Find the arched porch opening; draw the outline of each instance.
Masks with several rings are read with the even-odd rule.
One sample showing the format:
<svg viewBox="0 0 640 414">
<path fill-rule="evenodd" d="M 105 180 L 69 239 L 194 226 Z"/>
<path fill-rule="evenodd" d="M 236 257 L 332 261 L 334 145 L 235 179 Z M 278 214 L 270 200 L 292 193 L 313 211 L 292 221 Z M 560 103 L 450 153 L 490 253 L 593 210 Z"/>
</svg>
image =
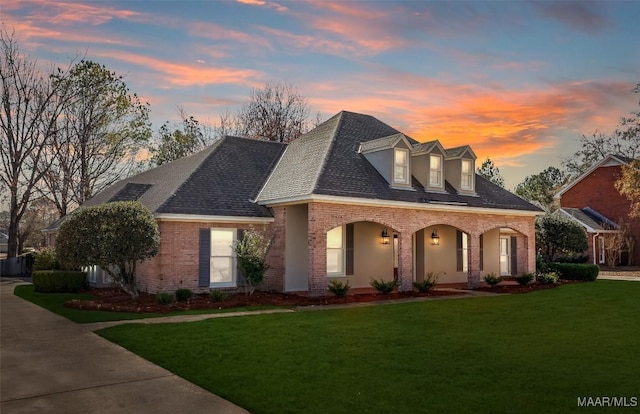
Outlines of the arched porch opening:
<svg viewBox="0 0 640 414">
<path fill-rule="evenodd" d="M 516 230 L 509 227 L 498 227 L 481 233 L 479 242 L 480 250 L 480 272 L 481 280 L 485 275 L 492 274 L 509 278 L 528 271 L 530 265 L 528 262 L 528 237 Z"/>
<path fill-rule="evenodd" d="M 434 224 L 417 231 L 414 235 L 414 258 L 415 280 L 419 282 L 424 280 L 429 274 L 438 276 L 438 284 L 467 284 L 470 270 L 470 245 L 469 234 L 454 226 L 445 224 Z"/>
</svg>

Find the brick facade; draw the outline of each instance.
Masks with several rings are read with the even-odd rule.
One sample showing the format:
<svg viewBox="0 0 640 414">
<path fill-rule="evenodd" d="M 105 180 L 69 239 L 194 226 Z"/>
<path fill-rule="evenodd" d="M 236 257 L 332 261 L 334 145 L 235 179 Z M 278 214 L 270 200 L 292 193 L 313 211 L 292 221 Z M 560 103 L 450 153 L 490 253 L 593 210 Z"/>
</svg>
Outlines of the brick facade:
<svg viewBox="0 0 640 414">
<path fill-rule="evenodd" d="M 628 216 L 631 204 L 629 200 L 616 190 L 614 184 L 621 175 L 621 166 L 615 166 L 602 166 L 596 169 L 576 183 L 561 195 L 560 202 L 561 207 L 582 209 L 589 207 L 618 223 L 625 222 L 630 226 L 630 233 L 635 236 L 636 244 L 633 254 L 633 264 L 640 264 L 640 219 L 630 220 Z M 589 250 L 590 262 L 593 262 L 593 238 L 589 235 Z"/>
</svg>

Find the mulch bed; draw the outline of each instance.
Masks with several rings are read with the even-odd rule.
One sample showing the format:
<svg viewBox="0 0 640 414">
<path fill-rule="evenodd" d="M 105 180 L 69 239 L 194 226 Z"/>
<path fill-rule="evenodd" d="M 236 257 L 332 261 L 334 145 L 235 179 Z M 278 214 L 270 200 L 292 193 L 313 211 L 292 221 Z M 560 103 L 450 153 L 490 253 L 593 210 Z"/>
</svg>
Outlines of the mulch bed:
<svg viewBox="0 0 640 414">
<path fill-rule="evenodd" d="M 155 301 L 155 295 L 141 292 L 139 297 L 135 300 L 118 288 L 103 288 L 101 289 L 91 289 L 81 292 L 93 296 L 94 300 L 80 300 L 76 299 L 65 302 L 65 307 L 86 310 L 94 310 L 144 313 L 148 312 L 163 313 L 182 310 L 205 309 L 224 309 L 251 306 L 280 306 L 284 307 L 307 306 L 316 306 L 402 299 L 420 297 L 433 297 L 457 295 L 465 293 L 464 289 L 457 291 L 435 289 L 427 293 L 411 292 L 395 292 L 385 295 L 377 293 L 366 293 L 352 294 L 340 299 L 334 296 L 312 297 L 274 292 L 261 292 L 257 291 L 249 297 L 243 293 L 230 293 L 224 300 L 217 302 L 212 302 L 207 294 L 194 294 L 187 302 L 175 302 L 169 305 L 160 304 Z M 550 285 L 532 284 L 525 286 L 505 284 L 492 287 L 482 286 L 476 290 L 500 293 L 524 293 L 542 289 L 552 288 L 558 285 Z"/>
</svg>

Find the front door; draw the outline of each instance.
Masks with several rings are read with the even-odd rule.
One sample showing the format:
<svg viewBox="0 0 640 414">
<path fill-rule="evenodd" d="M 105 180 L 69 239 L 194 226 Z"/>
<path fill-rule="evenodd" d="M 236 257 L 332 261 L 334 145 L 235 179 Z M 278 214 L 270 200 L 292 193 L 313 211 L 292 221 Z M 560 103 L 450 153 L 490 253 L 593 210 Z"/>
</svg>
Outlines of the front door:
<svg viewBox="0 0 640 414">
<path fill-rule="evenodd" d="M 500 276 L 508 276 L 511 274 L 510 269 L 511 258 L 510 257 L 510 237 L 504 237 L 500 236 Z"/>
</svg>

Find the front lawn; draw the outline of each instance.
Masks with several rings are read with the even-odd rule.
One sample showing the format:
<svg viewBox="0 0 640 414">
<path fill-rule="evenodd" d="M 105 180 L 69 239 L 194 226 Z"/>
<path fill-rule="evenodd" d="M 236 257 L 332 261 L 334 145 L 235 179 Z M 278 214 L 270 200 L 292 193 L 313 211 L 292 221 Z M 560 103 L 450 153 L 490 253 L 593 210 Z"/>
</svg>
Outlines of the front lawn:
<svg viewBox="0 0 640 414">
<path fill-rule="evenodd" d="M 98 334 L 255 413 L 463 413 L 514 412 L 521 413 L 581 412 L 577 397 L 628 397 L 640 396 L 638 350 L 640 346 L 640 282 L 598 281 L 564 286 L 559 288 L 521 295 L 421 302 L 347 309 L 210 320 L 191 323 L 152 325 L 129 324 L 101 330 Z"/>
<path fill-rule="evenodd" d="M 41 293 L 33 291 L 33 285 L 17 285 L 14 290 L 15 295 L 31 302 L 54 313 L 64 317 L 76 323 L 88 323 L 123 320 L 130 320 L 171 316 L 179 315 L 220 313 L 252 310 L 271 309 L 275 306 L 251 306 L 227 309 L 212 309 L 188 310 L 157 313 L 122 312 L 89 310 L 83 310 L 64 307 L 64 302 L 74 299 L 87 300 L 94 299 L 91 295 L 84 294 L 64 293 Z"/>
</svg>

